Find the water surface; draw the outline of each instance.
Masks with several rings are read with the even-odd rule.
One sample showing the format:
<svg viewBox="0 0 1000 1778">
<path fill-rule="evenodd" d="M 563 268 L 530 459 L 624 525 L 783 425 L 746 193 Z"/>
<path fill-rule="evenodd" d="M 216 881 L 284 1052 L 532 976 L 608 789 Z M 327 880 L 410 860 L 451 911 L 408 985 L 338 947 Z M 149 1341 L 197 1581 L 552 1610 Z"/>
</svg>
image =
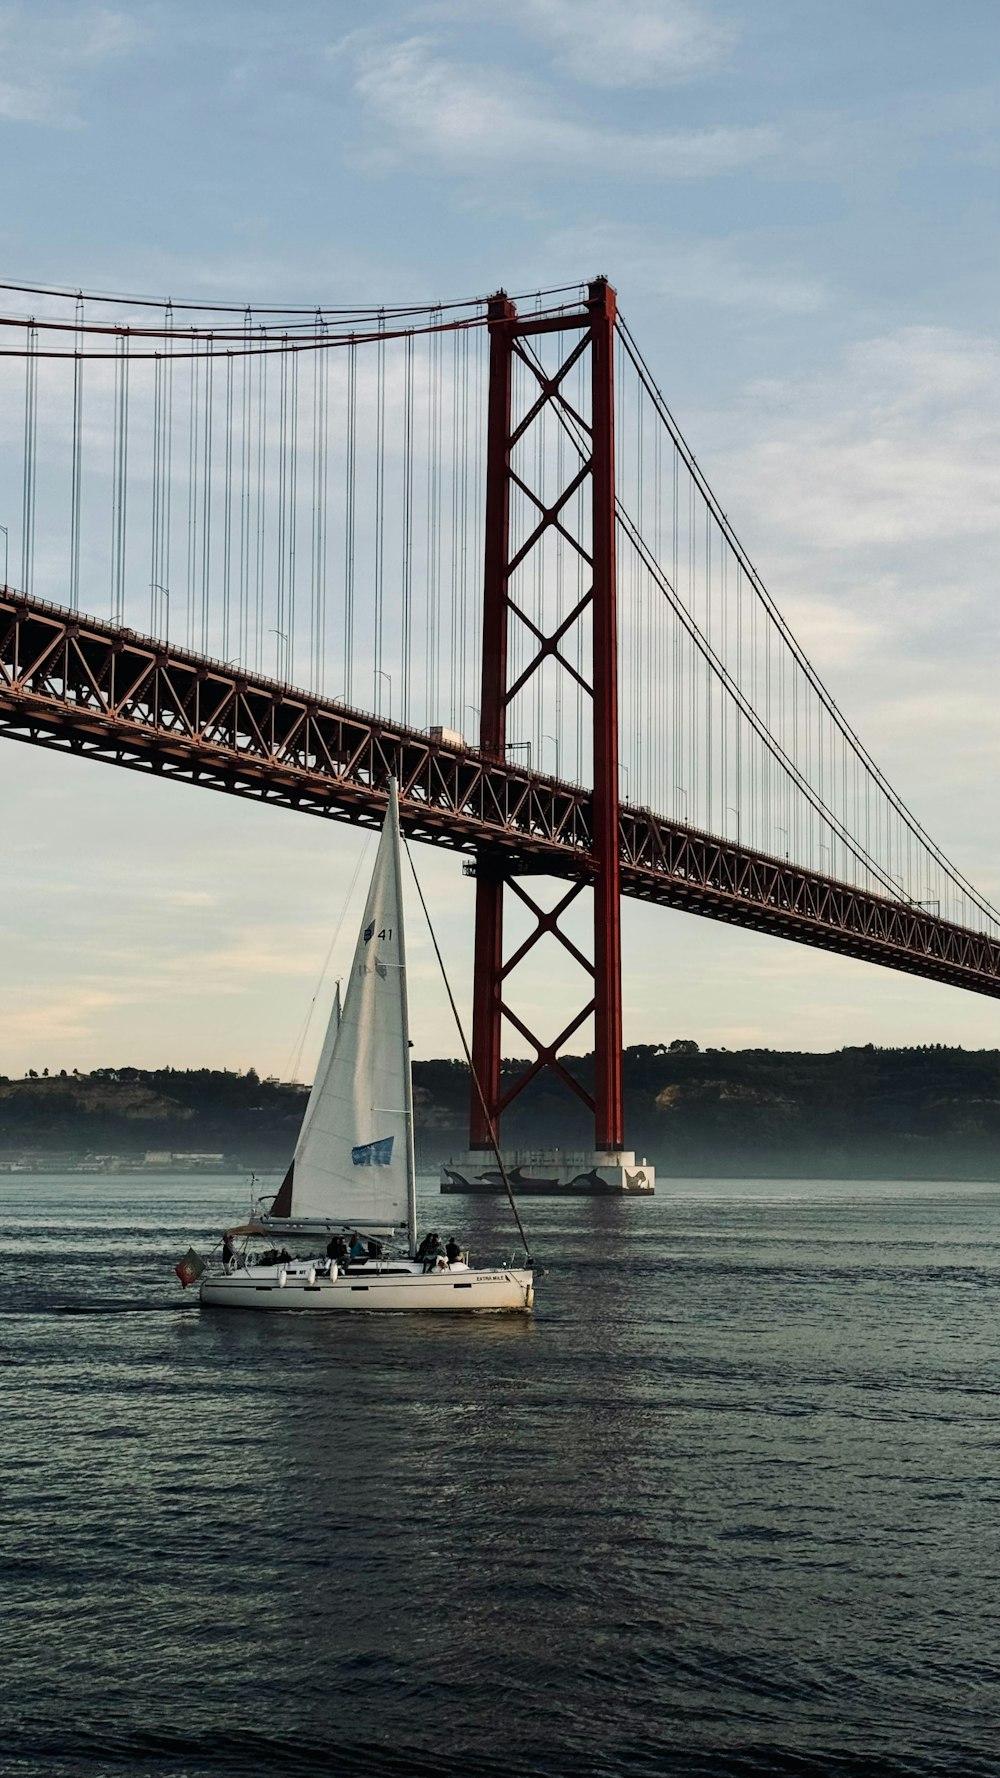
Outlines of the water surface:
<svg viewBox="0 0 1000 1778">
<path fill-rule="evenodd" d="M 1000 1186 L 669 1181 L 655 1199 L 525 1203 L 535 1248 L 548 1266 L 534 1317 L 321 1317 L 201 1312 L 170 1271 L 191 1238 L 206 1250 L 246 1201 L 241 1180 L 15 1176 L 1 1181 L 4 1608 L 0 1625 L 0 1771 L 22 1777 L 283 1778 L 285 1774 L 466 1775 L 850 1774 L 976 1775 L 1000 1773 L 1000 1611 L 998 1607 Z M 511 1247 L 503 1204 L 432 1196 L 423 1200 L 424 1222 L 460 1235 L 484 1261 Z"/>
</svg>

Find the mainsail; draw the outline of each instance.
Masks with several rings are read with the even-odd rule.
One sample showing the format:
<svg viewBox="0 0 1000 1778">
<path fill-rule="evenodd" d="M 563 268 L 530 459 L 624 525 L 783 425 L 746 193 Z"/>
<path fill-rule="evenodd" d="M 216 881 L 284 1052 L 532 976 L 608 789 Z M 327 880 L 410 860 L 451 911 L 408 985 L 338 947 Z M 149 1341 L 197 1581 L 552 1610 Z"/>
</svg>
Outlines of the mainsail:
<svg viewBox="0 0 1000 1778">
<path fill-rule="evenodd" d="M 380 842 L 352 968 L 338 1023 L 335 1005 L 291 1166 L 268 1218 L 356 1224 L 368 1229 L 412 1222 L 412 1114 L 397 796 L 395 780 L 390 782 L 390 805 Z"/>
</svg>

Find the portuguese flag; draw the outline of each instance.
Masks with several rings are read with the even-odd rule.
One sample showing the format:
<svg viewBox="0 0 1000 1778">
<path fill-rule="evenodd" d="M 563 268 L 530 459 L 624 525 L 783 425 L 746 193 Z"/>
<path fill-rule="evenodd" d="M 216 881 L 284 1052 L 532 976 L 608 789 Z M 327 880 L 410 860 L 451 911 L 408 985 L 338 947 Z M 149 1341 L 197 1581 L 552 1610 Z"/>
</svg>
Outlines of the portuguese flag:
<svg viewBox="0 0 1000 1778">
<path fill-rule="evenodd" d="M 205 1263 L 193 1248 L 189 1248 L 174 1268 L 175 1273 L 185 1288 L 196 1281 L 206 1269 Z"/>
</svg>

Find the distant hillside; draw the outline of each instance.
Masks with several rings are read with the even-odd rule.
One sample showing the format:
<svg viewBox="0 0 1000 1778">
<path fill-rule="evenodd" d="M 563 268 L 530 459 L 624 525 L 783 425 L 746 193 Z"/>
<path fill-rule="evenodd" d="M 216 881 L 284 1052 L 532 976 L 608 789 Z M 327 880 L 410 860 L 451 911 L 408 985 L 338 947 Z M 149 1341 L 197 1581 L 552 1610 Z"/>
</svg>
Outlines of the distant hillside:
<svg viewBox="0 0 1000 1778">
<path fill-rule="evenodd" d="M 672 1044 L 635 1046 L 624 1053 L 628 1143 L 666 1174 L 813 1174 L 833 1176 L 1000 1177 L 1000 1052 L 931 1047 L 901 1050 L 858 1048 L 820 1054 L 757 1050 L 700 1052 L 693 1043 L 676 1040 Z M 0 1081 L 0 1161 L 116 1156 L 141 1162 L 149 1155 L 223 1156 L 228 1164 L 262 1169 L 285 1166 L 301 1119 L 307 1089 L 247 1072 L 122 1068 Z M 468 1100 L 467 1069 L 452 1059 L 414 1064 L 418 1162 L 428 1167 L 464 1147 Z M 504 1118 L 504 1145 L 586 1148 L 591 1142 L 587 1109 L 556 1082 L 539 1076 Z M 566 1067 L 585 1087 L 592 1083 L 592 1057 L 567 1058 Z M 523 1064 L 505 1063 L 505 1077 L 512 1078 Z"/>
<path fill-rule="evenodd" d="M 0 1078 L 0 1159 L 39 1154 L 64 1154 L 76 1159 L 89 1155 L 131 1156 L 140 1161 L 147 1152 L 221 1153 L 243 1165 L 283 1166 L 294 1143 L 308 1091 L 304 1087 L 260 1079 L 255 1072 L 168 1069 L 151 1071 L 123 1067 L 98 1069 L 89 1074 L 32 1075 L 19 1081 Z"/>
<path fill-rule="evenodd" d="M 633 1046 L 624 1057 L 626 1128 L 629 1145 L 668 1175 L 716 1174 L 917 1177 L 1000 1177 L 1000 1051 L 967 1051 L 936 1046 L 899 1050 L 869 1046 L 819 1054 L 760 1050 L 699 1050 L 696 1044 L 679 1039 L 670 1044 Z M 587 1109 L 556 1082 L 540 1076 L 504 1119 L 505 1145 L 532 1146 L 560 1140 L 563 1146 L 587 1146 L 592 1139 Z M 427 1062 L 414 1071 L 438 1126 L 424 1120 L 423 1145 L 439 1154 L 446 1106 L 453 1110 L 452 1131 L 460 1137 L 465 1113 L 465 1070 L 455 1063 Z M 593 1086 L 593 1058 L 567 1058 L 564 1065 L 585 1087 Z M 517 1065 L 505 1063 L 505 1074 L 513 1075 Z"/>
</svg>

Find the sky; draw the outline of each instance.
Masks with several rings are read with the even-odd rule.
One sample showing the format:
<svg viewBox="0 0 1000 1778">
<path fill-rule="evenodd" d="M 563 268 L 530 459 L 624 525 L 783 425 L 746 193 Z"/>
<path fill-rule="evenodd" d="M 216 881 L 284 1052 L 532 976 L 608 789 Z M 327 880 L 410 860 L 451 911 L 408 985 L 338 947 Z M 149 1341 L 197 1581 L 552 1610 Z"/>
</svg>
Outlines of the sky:
<svg viewBox="0 0 1000 1778">
<path fill-rule="evenodd" d="M 986 895 L 999 898 L 997 623 L 1000 348 L 997 335 L 999 10 L 990 0 L 615 0 L 510 0 L 501 11 L 459 0 L 434 4 L 76 3 L 0 4 L 0 259 L 4 279 L 157 296 L 334 305 L 446 299 L 610 276 L 645 355 L 724 507 L 810 657 L 881 766 L 935 839 Z M 348 965 L 371 843 L 348 827 L 0 742 L 4 979 L 0 1072 L 123 1064 L 234 1067 L 309 1078 L 335 976 Z M 679 914 L 625 904 L 625 1040 L 823 1049 L 854 1043 L 1000 1045 L 1000 1003 Z M 472 886 L 456 858 L 423 852 L 418 862 L 461 1004 L 470 1005 Z M 455 1054 L 459 1045 L 418 917 L 410 937 L 415 1054 Z M 521 983 L 519 1004 L 545 1037 L 569 1019 L 575 989 L 548 948 Z"/>
</svg>

